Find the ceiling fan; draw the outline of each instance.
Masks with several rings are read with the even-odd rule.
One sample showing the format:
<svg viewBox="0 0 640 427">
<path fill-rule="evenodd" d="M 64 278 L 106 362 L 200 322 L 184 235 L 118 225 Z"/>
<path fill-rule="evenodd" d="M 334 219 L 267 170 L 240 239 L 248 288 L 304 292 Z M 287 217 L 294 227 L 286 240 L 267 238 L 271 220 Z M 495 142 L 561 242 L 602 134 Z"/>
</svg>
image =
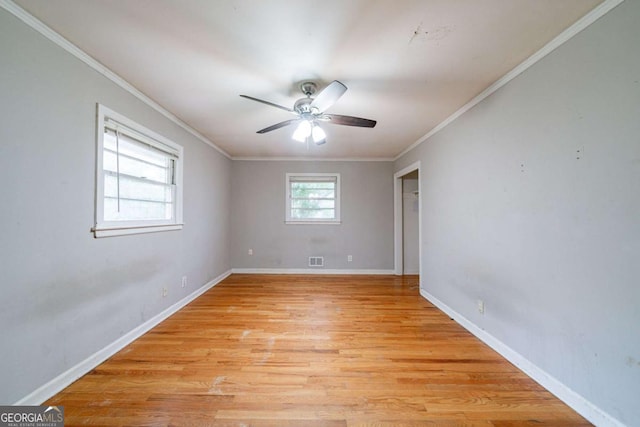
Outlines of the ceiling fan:
<svg viewBox="0 0 640 427">
<path fill-rule="evenodd" d="M 326 134 L 319 124 L 322 123 L 373 128 L 377 122 L 373 120 L 350 116 L 331 114 L 324 113 L 346 92 L 347 87 L 336 79 L 313 98 L 311 97 L 317 92 L 317 85 L 313 82 L 303 82 L 300 86 L 301 91 L 306 97 L 298 99 L 294 104 L 293 108 L 289 108 L 267 101 L 246 95 L 239 96 L 287 111 L 298 117 L 278 123 L 257 131 L 260 135 L 289 125 L 298 124 L 292 136 L 294 140 L 307 143 L 311 141 L 318 145 L 324 144 L 326 140 Z"/>
</svg>

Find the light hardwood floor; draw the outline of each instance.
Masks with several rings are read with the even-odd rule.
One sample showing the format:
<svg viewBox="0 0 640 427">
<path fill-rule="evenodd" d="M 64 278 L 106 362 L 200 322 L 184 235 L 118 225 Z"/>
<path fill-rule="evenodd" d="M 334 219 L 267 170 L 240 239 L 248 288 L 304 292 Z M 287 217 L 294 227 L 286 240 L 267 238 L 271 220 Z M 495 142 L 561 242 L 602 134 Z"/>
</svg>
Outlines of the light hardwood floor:
<svg viewBox="0 0 640 427">
<path fill-rule="evenodd" d="M 416 277 L 372 276 L 310 276 L 232 275 L 215 287 L 47 402 L 65 407 L 65 425 L 198 426 L 486 426 L 501 427 L 524 426 L 590 426 L 588 422 L 420 296 Z"/>
</svg>

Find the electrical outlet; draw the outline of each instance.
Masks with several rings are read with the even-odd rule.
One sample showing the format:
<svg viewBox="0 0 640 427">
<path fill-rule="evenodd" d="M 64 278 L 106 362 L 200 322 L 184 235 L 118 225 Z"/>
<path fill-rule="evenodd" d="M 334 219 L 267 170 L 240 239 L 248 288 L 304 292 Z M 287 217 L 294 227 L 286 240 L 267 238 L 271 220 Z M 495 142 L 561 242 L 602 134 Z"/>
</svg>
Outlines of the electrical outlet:
<svg viewBox="0 0 640 427">
<path fill-rule="evenodd" d="M 354 261 L 353 260 L 353 259 L 352 255 L 348 255 L 347 257 L 347 261 L 350 262 Z"/>
<path fill-rule="evenodd" d="M 183 276 L 182 278 L 181 287 L 184 288 L 187 286 L 187 276 Z"/>
<path fill-rule="evenodd" d="M 162 297 L 166 297 L 168 294 L 168 288 L 164 287 L 162 289 Z"/>
<path fill-rule="evenodd" d="M 248 255 L 252 256 L 253 254 L 253 249 L 248 249 Z"/>
<path fill-rule="evenodd" d="M 485 312 L 485 308 L 484 301 L 482 300 L 478 300 L 477 303 L 477 307 L 478 311 L 480 314 L 484 314 Z"/>
</svg>

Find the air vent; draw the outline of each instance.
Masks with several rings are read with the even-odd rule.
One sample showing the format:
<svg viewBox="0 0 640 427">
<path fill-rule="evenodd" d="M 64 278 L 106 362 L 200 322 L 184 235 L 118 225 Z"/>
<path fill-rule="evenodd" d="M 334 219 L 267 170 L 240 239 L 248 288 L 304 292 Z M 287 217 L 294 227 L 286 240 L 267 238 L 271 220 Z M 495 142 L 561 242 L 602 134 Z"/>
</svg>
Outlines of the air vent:
<svg viewBox="0 0 640 427">
<path fill-rule="evenodd" d="M 324 265 L 324 258 L 322 257 L 309 257 L 309 267 L 323 267 Z"/>
</svg>

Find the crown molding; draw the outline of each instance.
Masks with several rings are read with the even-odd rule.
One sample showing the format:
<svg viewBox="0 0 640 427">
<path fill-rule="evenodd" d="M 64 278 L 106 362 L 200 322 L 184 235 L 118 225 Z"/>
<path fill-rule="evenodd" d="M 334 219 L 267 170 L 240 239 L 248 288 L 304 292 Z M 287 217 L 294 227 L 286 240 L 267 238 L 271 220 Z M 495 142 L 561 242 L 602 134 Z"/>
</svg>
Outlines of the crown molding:
<svg viewBox="0 0 640 427">
<path fill-rule="evenodd" d="M 92 57 L 58 33 L 44 23 L 10 0 L 0 0 L 0 6 L 9 12 L 54 43 L 68 52 L 102 75 L 116 84 L 176 124 L 205 144 L 211 147 L 227 158 L 231 159 L 230 155 L 203 135 L 136 88 L 131 84 Z"/>
<path fill-rule="evenodd" d="M 231 160 L 236 161 L 281 161 L 304 162 L 391 162 L 395 160 L 394 158 L 323 158 L 299 157 L 231 157 Z"/>
<path fill-rule="evenodd" d="M 462 115 L 518 76 L 583 30 L 620 4 L 626 0 L 606 0 L 581 18 L 557 36 L 536 52 L 503 76 L 440 123 L 419 139 L 393 158 L 394 162 L 439 132 Z"/>
<path fill-rule="evenodd" d="M 151 107 L 207 145 L 213 148 L 226 157 L 232 160 L 255 161 L 395 161 L 432 137 L 476 105 L 505 85 L 563 44 L 620 4 L 626 0 L 606 0 L 584 16 L 536 52 L 503 76 L 440 123 L 423 136 L 394 157 L 388 158 L 322 158 L 270 157 L 233 157 L 200 133 L 129 83 L 121 77 L 93 58 L 55 31 L 10 0 L 0 0 L 0 6 L 15 16 L 53 42 L 107 78 Z"/>
</svg>

